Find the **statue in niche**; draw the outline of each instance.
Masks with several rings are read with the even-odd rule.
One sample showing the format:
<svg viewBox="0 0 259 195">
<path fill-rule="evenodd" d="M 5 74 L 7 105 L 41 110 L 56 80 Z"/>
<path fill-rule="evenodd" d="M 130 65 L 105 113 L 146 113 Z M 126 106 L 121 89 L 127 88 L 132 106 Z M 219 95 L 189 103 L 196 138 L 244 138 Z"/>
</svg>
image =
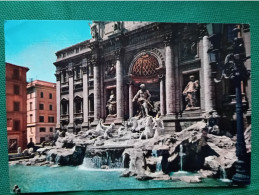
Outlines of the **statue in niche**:
<svg viewBox="0 0 259 195">
<path fill-rule="evenodd" d="M 187 103 L 185 111 L 186 110 L 194 110 L 199 108 L 198 106 L 199 102 L 198 98 L 199 82 L 197 79 L 195 82 L 195 78 L 194 75 L 189 76 L 190 80 L 186 86 L 183 92 L 184 97 L 185 95 L 185 100 Z"/>
<path fill-rule="evenodd" d="M 149 113 L 149 109 L 153 107 L 150 102 L 151 95 L 147 89 L 146 89 L 144 84 L 141 84 L 140 87 L 140 89 L 134 97 L 132 101 L 133 103 L 134 101 L 135 103 L 136 99 L 139 106 L 138 114 L 138 118 L 145 117 L 149 116 L 148 111 Z"/>
<path fill-rule="evenodd" d="M 109 113 L 108 116 L 116 116 L 116 100 L 115 95 L 113 90 L 111 90 L 110 96 L 107 102 L 106 106 L 108 110 Z"/>
</svg>

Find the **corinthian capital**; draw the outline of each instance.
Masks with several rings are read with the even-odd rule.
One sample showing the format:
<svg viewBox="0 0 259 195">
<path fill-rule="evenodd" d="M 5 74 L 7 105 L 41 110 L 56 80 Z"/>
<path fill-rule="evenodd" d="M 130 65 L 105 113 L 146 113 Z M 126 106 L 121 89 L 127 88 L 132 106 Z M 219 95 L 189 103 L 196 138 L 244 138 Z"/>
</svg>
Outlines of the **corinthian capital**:
<svg viewBox="0 0 259 195">
<path fill-rule="evenodd" d="M 170 33 L 166 33 L 164 36 L 164 42 L 165 46 L 168 46 L 172 44 L 173 38 L 173 34 L 171 31 Z"/>
<path fill-rule="evenodd" d="M 123 52 L 123 49 L 119 48 L 114 51 L 114 55 L 117 60 L 120 59 L 121 56 Z"/>
<path fill-rule="evenodd" d="M 60 71 L 56 71 L 55 75 L 56 77 L 56 81 L 60 81 L 61 79 L 61 75 Z"/>
</svg>

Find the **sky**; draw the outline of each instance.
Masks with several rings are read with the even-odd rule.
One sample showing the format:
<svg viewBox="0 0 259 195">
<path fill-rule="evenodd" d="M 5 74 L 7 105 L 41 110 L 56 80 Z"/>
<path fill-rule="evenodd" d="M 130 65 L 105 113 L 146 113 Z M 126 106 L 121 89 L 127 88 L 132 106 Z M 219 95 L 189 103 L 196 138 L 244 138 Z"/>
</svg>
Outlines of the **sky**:
<svg viewBox="0 0 259 195">
<path fill-rule="evenodd" d="M 57 51 L 83 41 L 91 38 L 89 23 L 92 21 L 80 20 L 11 20 L 5 21 L 5 61 L 14 64 L 27 67 L 30 69 L 27 73 L 27 81 L 35 80 L 37 79 L 52 82 L 56 82 L 55 73 L 56 68 L 53 64 L 56 60 L 56 56 L 55 54 Z"/>
</svg>

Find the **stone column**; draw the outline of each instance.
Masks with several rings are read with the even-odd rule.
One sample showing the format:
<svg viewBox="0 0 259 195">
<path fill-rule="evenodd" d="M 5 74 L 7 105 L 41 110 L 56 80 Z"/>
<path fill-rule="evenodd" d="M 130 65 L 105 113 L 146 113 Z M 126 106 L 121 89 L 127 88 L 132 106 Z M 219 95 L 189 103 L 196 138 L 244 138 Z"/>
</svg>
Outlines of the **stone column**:
<svg viewBox="0 0 259 195">
<path fill-rule="evenodd" d="M 68 71 L 69 83 L 69 117 L 68 132 L 73 133 L 74 129 L 74 96 L 73 92 L 74 88 L 73 77 L 73 66 L 72 68 L 73 64 L 71 63 L 70 62 L 68 66 L 68 70 L 67 73 Z"/>
<path fill-rule="evenodd" d="M 166 74 L 165 78 L 166 84 L 165 89 L 166 87 L 166 114 L 169 115 L 174 115 L 175 113 L 175 69 L 173 61 L 172 41 L 172 34 L 170 33 L 168 34 L 166 34 L 164 42 L 165 44 L 165 60 Z"/>
<path fill-rule="evenodd" d="M 213 110 L 214 106 L 213 99 L 213 92 L 212 75 L 211 65 L 209 63 L 209 56 L 207 52 L 209 48 L 210 43 L 207 36 L 204 36 L 203 39 L 203 66 L 204 84 L 204 102 L 205 112 L 207 112 Z"/>
<path fill-rule="evenodd" d="M 87 60 L 85 57 L 82 61 L 82 65 L 83 81 L 83 119 L 82 128 L 83 130 L 87 130 L 89 126 L 88 111 L 89 113 L 89 103 L 88 98 L 89 94 L 88 87 L 88 71 Z"/>
<path fill-rule="evenodd" d="M 121 49 L 117 49 L 114 54 L 116 58 L 116 96 L 117 106 L 116 104 L 117 110 L 117 118 L 115 122 L 117 123 L 121 123 L 124 117 L 124 110 L 123 93 L 123 69 L 121 61 L 121 56 L 122 52 Z"/>
<path fill-rule="evenodd" d="M 99 121 L 100 117 L 101 100 L 100 93 L 101 86 L 100 85 L 100 67 L 98 61 L 97 63 L 97 58 L 96 56 L 93 60 L 92 58 L 92 62 L 94 66 L 94 118 L 93 125 L 97 125 Z"/>
<path fill-rule="evenodd" d="M 165 95 L 164 88 L 164 78 L 161 78 L 160 83 L 160 110 L 161 116 L 164 116 L 165 114 L 165 106 L 164 93 Z"/>
<path fill-rule="evenodd" d="M 61 76 L 60 72 L 57 71 L 55 75 L 56 77 L 56 105 L 57 117 L 56 130 L 60 130 L 60 122 L 61 108 L 60 103 L 61 105 L 60 94 L 60 82 Z"/>
<path fill-rule="evenodd" d="M 132 100 L 134 96 L 133 91 L 133 85 L 131 82 L 129 85 L 129 118 L 133 117 L 133 113 L 134 115 L 133 110 L 133 104 Z"/>
</svg>

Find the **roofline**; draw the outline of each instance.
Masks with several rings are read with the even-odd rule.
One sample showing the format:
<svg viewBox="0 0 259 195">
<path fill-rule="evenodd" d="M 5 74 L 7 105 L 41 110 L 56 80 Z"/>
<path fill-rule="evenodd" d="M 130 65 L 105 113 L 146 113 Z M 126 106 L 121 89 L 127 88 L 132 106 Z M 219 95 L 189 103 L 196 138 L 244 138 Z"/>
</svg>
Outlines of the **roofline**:
<svg viewBox="0 0 259 195">
<path fill-rule="evenodd" d="M 10 65 L 15 66 L 20 68 L 27 69 L 27 71 L 30 70 L 28 67 L 18 65 L 7 62 L 5 62 L 7 66 L 7 64 Z"/>
<path fill-rule="evenodd" d="M 91 40 L 90 39 L 86 39 L 88 40 L 83 41 L 68 47 L 62 49 L 57 51 L 55 54 L 57 55 L 59 53 L 67 50 L 76 46 L 79 46 L 80 44 L 87 43 Z"/>
</svg>

